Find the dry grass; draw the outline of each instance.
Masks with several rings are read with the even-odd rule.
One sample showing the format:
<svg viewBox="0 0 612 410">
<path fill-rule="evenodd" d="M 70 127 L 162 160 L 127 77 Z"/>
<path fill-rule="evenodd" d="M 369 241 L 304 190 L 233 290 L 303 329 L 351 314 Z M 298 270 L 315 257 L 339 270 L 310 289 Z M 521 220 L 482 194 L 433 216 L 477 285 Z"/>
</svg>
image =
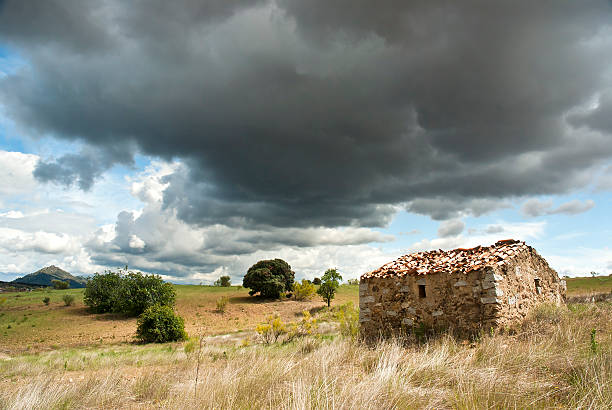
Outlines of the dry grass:
<svg viewBox="0 0 612 410">
<path fill-rule="evenodd" d="M 0 352 L 6 352 L 10 354 L 45 350 L 58 346 L 62 347 L 89 346 L 93 344 L 114 345 L 132 341 L 136 331 L 136 318 L 126 318 L 112 314 L 95 314 L 88 312 L 82 301 L 83 289 L 61 290 L 45 290 L 29 292 L 14 292 L 1 294 L 7 300 L 0 308 Z M 191 335 L 199 334 L 210 335 L 252 330 L 270 314 L 277 313 L 286 321 L 293 321 L 305 310 L 321 308 L 326 304 L 318 297 L 310 301 L 280 300 L 263 300 L 248 296 L 248 289 L 237 287 L 219 287 L 184 285 L 174 285 L 177 292 L 176 312 L 184 318 L 187 333 Z M 358 286 L 341 286 L 337 296 L 332 305 L 338 305 L 351 301 L 358 304 Z M 75 296 L 74 306 L 65 306 L 61 296 L 67 293 Z M 227 303 L 221 319 L 216 302 L 222 298 L 226 298 Z M 46 306 L 43 302 L 43 297 L 50 297 L 50 305 Z"/>
<path fill-rule="evenodd" d="M 266 346 L 207 345 L 203 348 L 196 399 L 194 386 L 197 349 L 186 353 L 182 344 L 82 348 L 15 356 L 7 360 L 0 359 L 0 409 L 59 408 L 278 408 L 284 409 L 323 408 L 438 408 L 478 409 L 485 408 L 612 408 L 612 322 L 612 303 L 573 304 L 560 308 L 546 306 L 538 309 L 519 331 L 512 334 L 485 335 L 475 342 L 459 341 L 447 336 L 441 336 L 419 345 L 406 345 L 399 341 L 382 342 L 373 347 L 342 337 L 308 337 L 289 344 Z M 590 336 L 592 328 L 597 330 L 597 352 L 592 351 Z"/>
</svg>

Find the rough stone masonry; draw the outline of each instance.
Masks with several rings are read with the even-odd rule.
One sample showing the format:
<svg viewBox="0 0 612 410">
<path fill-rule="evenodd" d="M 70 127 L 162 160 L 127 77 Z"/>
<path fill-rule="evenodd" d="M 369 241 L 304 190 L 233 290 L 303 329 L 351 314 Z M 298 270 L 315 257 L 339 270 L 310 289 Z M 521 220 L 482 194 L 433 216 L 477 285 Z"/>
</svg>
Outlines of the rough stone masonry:
<svg viewBox="0 0 612 410">
<path fill-rule="evenodd" d="M 489 247 L 422 252 L 406 255 L 375 270 L 361 276 L 359 293 L 361 336 L 370 340 L 406 331 L 422 326 L 451 329 L 463 333 L 473 333 L 483 329 L 511 326 L 520 322 L 534 306 L 546 302 L 558 304 L 565 302 L 566 284 L 539 254 L 531 247 L 520 241 L 510 239 L 500 241 Z"/>
</svg>

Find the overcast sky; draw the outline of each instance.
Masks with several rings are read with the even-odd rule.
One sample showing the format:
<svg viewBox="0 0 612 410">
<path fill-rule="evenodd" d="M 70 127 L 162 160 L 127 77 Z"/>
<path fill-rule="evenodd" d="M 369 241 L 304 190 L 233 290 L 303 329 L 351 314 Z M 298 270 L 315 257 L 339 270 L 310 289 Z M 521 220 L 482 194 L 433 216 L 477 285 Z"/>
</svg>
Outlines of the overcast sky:
<svg viewBox="0 0 612 410">
<path fill-rule="evenodd" d="M 562 276 L 612 273 L 612 222 L 608 212 L 612 203 L 612 4 L 608 1 L 458 1 L 277 0 L 273 1 L 121 0 L 0 0 L 0 280 L 11 279 L 52 263 L 78 275 L 129 265 L 132 269 L 158 273 L 175 282 L 208 283 L 227 273 L 238 284 L 247 268 L 259 259 L 281 257 L 291 264 L 298 278 L 319 276 L 328 267 L 337 267 L 346 279 L 356 277 L 400 255 L 417 250 L 487 245 L 504 238 L 522 239 L 537 249 Z"/>
</svg>

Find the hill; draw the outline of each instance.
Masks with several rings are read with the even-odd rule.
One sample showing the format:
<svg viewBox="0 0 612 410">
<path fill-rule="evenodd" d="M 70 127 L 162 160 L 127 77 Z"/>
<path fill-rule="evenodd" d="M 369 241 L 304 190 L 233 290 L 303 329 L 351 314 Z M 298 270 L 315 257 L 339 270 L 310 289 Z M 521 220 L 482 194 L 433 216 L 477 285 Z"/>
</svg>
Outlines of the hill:
<svg viewBox="0 0 612 410">
<path fill-rule="evenodd" d="M 47 286 L 52 286 L 52 280 L 57 280 L 68 281 L 71 288 L 81 288 L 85 287 L 86 279 L 82 277 L 78 277 L 71 274 L 58 267 L 51 265 L 35 272 L 14 280 L 15 283 L 40 285 Z"/>
</svg>

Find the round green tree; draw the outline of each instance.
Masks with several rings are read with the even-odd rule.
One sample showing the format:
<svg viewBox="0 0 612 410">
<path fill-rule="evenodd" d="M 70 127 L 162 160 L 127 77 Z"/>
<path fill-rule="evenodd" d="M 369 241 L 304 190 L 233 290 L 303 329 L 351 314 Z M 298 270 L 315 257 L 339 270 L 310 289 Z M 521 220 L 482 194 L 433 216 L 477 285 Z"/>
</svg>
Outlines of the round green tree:
<svg viewBox="0 0 612 410">
<path fill-rule="evenodd" d="M 337 271 L 336 269 L 328 269 L 325 273 L 321 279 L 322 283 L 316 292 L 327 302 L 328 307 L 330 307 L 331 300 L 335 297 L 336 292 L 342 279 L 341 275 Z"/>
<path fill-rule="evenodd" d="M 184 329 L 184 321 L 180 316 L 176 315 L 171 307 L 158 305 L 157 304 L 147 308 L 138 318 L 137 337 L 142 341 L 146 343 L 161 343 L 186 339 L 187 335 Z"/>
<path fill-rule="evenodd" d="M 243 287 L 251 289 L 248 294 L 253 295 L 259 293 L 260 296 L 268 298 L 279 298 L 281 292 L 287 292 L 293 290 L 294 277 L 295 273 L 291 269 L 290 265 L 282 259 L 274 259 L 272 260 L 263 260 L 258 262 L 249 268 L 243 279 Z"/>
</svg>

